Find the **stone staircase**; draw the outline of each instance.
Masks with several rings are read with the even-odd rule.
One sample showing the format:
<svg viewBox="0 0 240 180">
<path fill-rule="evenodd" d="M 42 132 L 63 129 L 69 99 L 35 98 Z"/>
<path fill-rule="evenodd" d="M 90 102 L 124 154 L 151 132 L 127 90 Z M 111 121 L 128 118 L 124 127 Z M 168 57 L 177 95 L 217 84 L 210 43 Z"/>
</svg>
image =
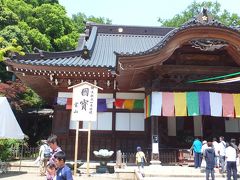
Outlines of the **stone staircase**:
<svg viewBox="0 0 240 180">
<path fill-rule="evenodd" d="M 35 161 L 33 160 L 21 160 L 23 161 L 17 160 L 19 161 L 13 161 L 9 162 L 9 167 L 8 171 L 20 171 L 29 173 L 38 174 L 39 172 L 39 166 L 33 162 Z"/>
</svg>

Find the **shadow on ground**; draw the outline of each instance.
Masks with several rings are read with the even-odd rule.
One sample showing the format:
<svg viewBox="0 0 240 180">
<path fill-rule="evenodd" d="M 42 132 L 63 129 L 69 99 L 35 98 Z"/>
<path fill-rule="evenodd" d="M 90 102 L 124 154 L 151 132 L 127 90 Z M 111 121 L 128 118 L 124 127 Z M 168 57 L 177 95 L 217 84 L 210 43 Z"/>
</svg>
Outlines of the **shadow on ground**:
<svg viewBox="0 0 240 180">
<path fill-rule="evenodd" d="M 17 176 L 24 174 L 27 174 L 27 171 L 7 171 L 9 172 L 0 174 L 0 178 L 7 178 Z"/>
</svg>

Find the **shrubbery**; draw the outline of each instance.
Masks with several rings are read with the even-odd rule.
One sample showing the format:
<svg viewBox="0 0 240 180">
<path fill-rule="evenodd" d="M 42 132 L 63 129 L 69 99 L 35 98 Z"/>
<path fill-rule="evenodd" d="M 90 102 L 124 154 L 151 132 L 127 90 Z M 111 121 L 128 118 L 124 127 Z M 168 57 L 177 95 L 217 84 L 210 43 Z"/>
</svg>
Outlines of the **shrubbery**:
<svg viewBox="0 0 240 180">
<path fill-rule="evenodd" d="M 12 151 L 13 147 L 19 147 L 20 143 L 21 145 L 21 140 L 5 139 L 0 139 L 0 160 L 2 161 L 6 161 L 11 159 L 12 157 Z"/>
</svg>

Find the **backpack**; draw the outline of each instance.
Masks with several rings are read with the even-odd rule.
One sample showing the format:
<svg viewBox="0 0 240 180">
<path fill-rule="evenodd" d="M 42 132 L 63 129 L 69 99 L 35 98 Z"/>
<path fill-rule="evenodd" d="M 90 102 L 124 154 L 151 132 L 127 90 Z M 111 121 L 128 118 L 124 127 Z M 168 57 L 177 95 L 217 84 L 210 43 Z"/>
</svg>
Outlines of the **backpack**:
<svg viewBox="0 0 240 180">
<path fill-rule="evenodd" d="M 43 153 L 44 159 L 49 159 L 51 156 L 51 151 L 49 146 L 48 145 L 44 145 L 44 152 Z"/>
</svg>

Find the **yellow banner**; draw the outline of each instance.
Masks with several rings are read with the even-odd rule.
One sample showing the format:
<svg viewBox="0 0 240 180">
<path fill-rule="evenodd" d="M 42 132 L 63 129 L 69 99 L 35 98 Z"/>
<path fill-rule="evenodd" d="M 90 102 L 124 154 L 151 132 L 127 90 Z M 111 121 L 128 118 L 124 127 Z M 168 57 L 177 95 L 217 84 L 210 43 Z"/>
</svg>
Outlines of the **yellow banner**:
<svg viewBox="0 0 240 180">
<path fill-rule="evenodd" d="M 174 96 L 175 112 L 175 116 L 187 116 L 187 110 L 186 106 L 187 108 L 186 97 L 186 92 L 180 92 L 182 93 L 177 92 L 175 93 L 174 91 Z"/>
<path fill-rule="evenodd" d="M 235 111 L 235 117 L 240 117 L 240 94 L 233 94 L 234 105 Z"/>
</svg>

